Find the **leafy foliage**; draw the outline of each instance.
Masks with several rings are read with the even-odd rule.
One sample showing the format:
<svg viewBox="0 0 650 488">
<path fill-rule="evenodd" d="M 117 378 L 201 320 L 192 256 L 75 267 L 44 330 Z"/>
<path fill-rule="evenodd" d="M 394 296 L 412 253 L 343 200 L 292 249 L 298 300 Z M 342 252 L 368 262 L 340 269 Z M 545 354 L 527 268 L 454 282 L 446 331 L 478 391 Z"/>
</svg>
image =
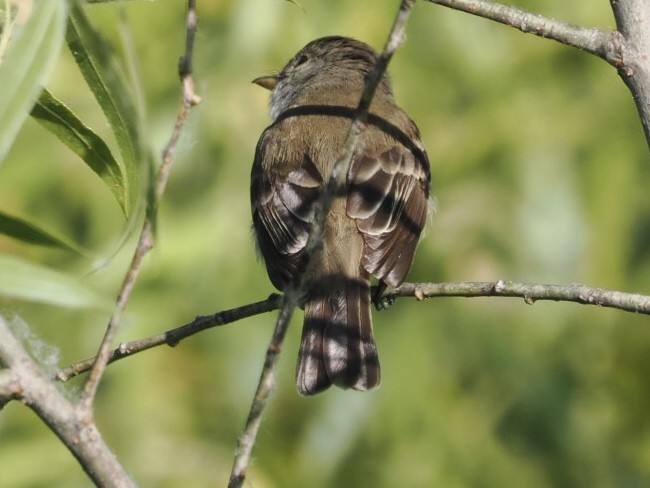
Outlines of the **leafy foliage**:
<svg viewBox="0 0 650 488">
<path fill-rule="evenodd" d="M 83 255 L 86 253 L 72 242 L 62 237 L 53 234 L 45 230 L 40 226 L 26 221 L 23 219 L 0 212 L 0 233 L 4 234 L 27 243 L 38 245 L 57 247 Z"/>
<path fill-rule="evenodd" d="M 141 193 L 140 168 L 149 163 L 146 148 L 138 128 L 141 118 L 130 90 L 121 73 L 121 67 L 111 48 L 92 26 L 79 2 L 72 2 L 69 17 L 67 3 L 54 0 L 40 0 L 33 10 L 27 7 L 12 12 L 7 3 L 3 44 L 9 47 L 7 58 L 0 67 L 0 83 L 7 87 L 0 95 L 0 160 L 6 154 L 29 114 L 83 160 L 103 181 L 112 193 L 127 217 Z M 121 160 L 117 160 L 106 142 L 63 103 L 41 86 L 57 58 L 66 25 L 68 16 L 66 40 L 81 73 L 110 125 L 120 152 Z M 46 229 L 0 211 L 0 233 L 26 243 L 55 247 L 87 255 L 72 239 L 56 236 Z M 26 266 L 18 265 L 7 256 L 13 266 L 1 270 L 6 281 L 13 272 L 18 272 L 26 282 L 42 283 L 46 277 L 62 290 L 69 286 L 72 278 L 52 273 L 38 265 Z M 79 304 L 63 297 L 57 301 L 52 295 L 18 287 L 10 288 L 7 280 L 0 293 L 11 297 L 74 306 Z M 23 17 L 27 17 L 24 27 L 15 40 L 9 35 L 8 26 L 15 27 Z M 85 299 L 88 304 L 97 302 Z"/>
<path fill-rule="evenodd" d="M 0 255 L 0 293 L 9 297 L 46 303 L 63 307 L 77 308 L 82 307 L 100 307 L 106 309 L 111 305 L 112 301 L 91 289 L 88 284 L 81 280 L 45 267 L 34 265 L 14 257 Z"/>
<path fill-rule="evenodd" d="M 135 177 L 139 174 L 137 169 L 143 162 L 143 148 L 138 126 L 139 116 L 136 110 L 136 105 L 123 77 L 121 68 L 112 52 L 111 48 L 91 26 L 81 6 L 77 3 L 73 3 L 66 38 L 68 45 L 81 72 L 99 104 L 115 135 L 123 160 L 122 165 L 115 168 L 112 164 L 110 169 L 116 176 L 111 177 L 109 184 L 120 190 L 113 190 L 127 215 L 137 196 Z M 86 161 L 101 177 L 105 171 L 97 171 L 96 160 Z M 119 173 L 113 170 L 120 169 Z"/>
<path fill-rule="evenodd" d="M 1 64 L 0 69 L 0 129 L 0 163 L 5 158 L 17 134 L 28 115 L 42 84 L 49 74 L 55 62 L 63 41 L 67 8 L 67 3 L 56 0 L 41 0 L 20 30 L 7 53 L 0 53 Z M 16 32 L 15 20 L 5 14 L 4 33 L 12 26 L 12 30 Z M 9 13 L 9 5 L 6 1 L 5 13 Z"/>
<path fill-rule="evenodd" d="M 83 123 L 72 111 L 48 91 L 44 89 L 31 112 L 32 117 L 39 122 L 81 158 L 99 176 L 104 180 L 109 189 L 113 192 L 123 211 L 127 212 L 126 175 L 121 165 L 116 161 L 105 141 Z"/>
</svg>

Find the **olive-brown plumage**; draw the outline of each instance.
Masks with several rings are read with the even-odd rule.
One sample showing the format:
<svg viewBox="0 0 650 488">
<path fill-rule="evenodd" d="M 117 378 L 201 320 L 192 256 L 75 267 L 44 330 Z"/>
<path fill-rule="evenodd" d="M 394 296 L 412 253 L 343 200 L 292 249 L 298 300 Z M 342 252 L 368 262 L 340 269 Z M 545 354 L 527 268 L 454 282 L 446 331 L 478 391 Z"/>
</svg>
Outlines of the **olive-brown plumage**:
<svg viewBox="0 0 650 488">
<path fill-rule="evenodd" d="M 313 257 L 314 261 L 306 278 L 304 305 L 305 316 L 297 370 L 297 386 L 300 393 L 307 395 L 315 394 L 334 384 L 340 387 L 367 390 L 379 385 L 380 372 L 370 310 L 370 280 L 372 275 L 391 286 L 401 284 L 410 269 L 427 214 L 430 180 L 429 163 L 417 128 L 412 120 L 395 104 L 387 75 L 380 83 L 370 108 L 367 127 L 363 132 L 347 173 L 346 193 L 335 197 L 324 225 L 322 245 Z M 281 291 L 294 280 L 304 264 L 306 243 L 314 217 L 312 207 L 340 155 L 368 74 L 377 61 L 377 54 L 364 43 L 344 37 L 327 37 L 310 42 L 293 57 L 278 75 L 258 78 L 255 82 L 271 90 L 272 125 L 265 130 L 258 143 L 251 177 L 251 199 L 255 236 L 271 281 Z"/>
</svg>

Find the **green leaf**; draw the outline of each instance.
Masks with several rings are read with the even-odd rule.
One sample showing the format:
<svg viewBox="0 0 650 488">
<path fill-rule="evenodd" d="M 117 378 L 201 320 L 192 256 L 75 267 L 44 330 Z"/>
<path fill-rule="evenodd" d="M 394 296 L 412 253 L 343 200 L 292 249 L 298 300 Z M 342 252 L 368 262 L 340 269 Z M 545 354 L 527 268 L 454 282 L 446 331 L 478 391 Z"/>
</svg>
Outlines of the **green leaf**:
<svg viewBox="0 0 650 488">
<path fill-rule="evenodd" d="M 77 117 L 70 109 L 57 99 L 48 90 L 43 90 L 30 115 L 56 136 L 85 162 L 96 174 L 102 178 L 112 192 L 125 213 L 127 212 L 127 197 L 122 168 L 113 156 L 109 148 L 103 140 Z"/>
<path fill-rule="evenodd" d="M 32 244 L 53 247 L 57 247 L 77 253 L 83 256 L 89 255 L 74 243 L 62 237 L 56 235 L 22 219 L 12 216 L 0 211 L 0 233 L 27 243 Z"/>
<path fill-rule="evenodd" d="M 139 194 L 137 177 L 143 153 L 139 127 L 139 115 L 131 93 L 124 79 L 118 62 L 110 47 L 94 29 L 87 18 L 81 5 L 74 1 L 72 8 L 66 38 L 69 47 L 87 83 L 97 100 L 115 135 L 122 158 L 124 180 L 123 184 L 128 197 L 124 203 L 125 213 L 128 215 Z"/>
<path fill-rule="evenodd" d="M 34 4 L 30 17 L 21 29 L 13 29 L 17 36 L 0 67 L 0 162 L 4 159 L 29 113 L 41 89 L 41 86 L 48 76 L 58 55 L 64 37 L 67 2 L 60 0 L 39 0 Z"/>
<path fill-rule="evenodd" d="M 72 308 L 85 308 L 90 307 L 111 308 L 111 300 L 90 288 L 88 284 L 76 277 L 38 265 L 34 264 L 12 256 L 0 255 L 0 295 L 17 299 L 52 304 Z"/>
</svg>

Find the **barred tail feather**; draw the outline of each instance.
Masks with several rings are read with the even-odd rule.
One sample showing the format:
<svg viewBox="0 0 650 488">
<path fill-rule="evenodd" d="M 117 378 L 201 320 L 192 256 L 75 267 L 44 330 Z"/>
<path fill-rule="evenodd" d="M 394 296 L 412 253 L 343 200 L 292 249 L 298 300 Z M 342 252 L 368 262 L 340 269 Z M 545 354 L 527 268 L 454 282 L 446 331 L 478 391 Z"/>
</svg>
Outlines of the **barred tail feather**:
<svg viewBox="0 0 650 488">
<path fill-rule="evenodd" d="M 376 345 L 374 340 L 370 306 L 370 289 L 368 277 L 364 276 L 353 280 L 347 278 L 343 284 L 338 278 L 339 286 L 326 288 L 328 292 L 307 299 L 305 305 L 305 318 L 297 374 L 297 386 L 302 395 L 313 395 L 327 388 L 332 384 L 340 387 L 364 391 L 373 388 L 380 383 L 380 369 Z"/>
</svg>

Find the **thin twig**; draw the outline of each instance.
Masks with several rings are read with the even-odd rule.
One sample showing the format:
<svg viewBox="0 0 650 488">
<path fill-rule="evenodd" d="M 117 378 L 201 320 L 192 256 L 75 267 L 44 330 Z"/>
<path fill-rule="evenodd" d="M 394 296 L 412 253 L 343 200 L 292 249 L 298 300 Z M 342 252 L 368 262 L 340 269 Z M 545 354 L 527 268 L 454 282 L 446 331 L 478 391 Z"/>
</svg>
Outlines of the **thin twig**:
<svg viewBox="0 0 650 488">
<path fill-rule="evenodd" d="M 382 299 L 390 301 L 397 297 L 403 297 L 412 296 L 420 300 L 435 297 L 489 297 L 494 296 L 522 298 L 528 305 L 540 300 L 563 301 L 613 308 L 624 311 L 650 315 L 650 296 L 592 287 L 579 284 L 556 285 L 552 284 L 533 284 L 499 280 L 495 282 L 422 283 L 405 283 L 398 287 L 386 290 Z"/>
<path fill-rule="evenodd" d="M 194 92 L 194 85 L 191 72 L 191 61 L 196 23 L 195 0 L 189 0 L 186 28 L 187 33 L 185 52 L 179 64 L 179 74 L 182 80 L 183 100 L 171 135 L 163 154 L 163 158 L 154 185 L 154 194 L 146 212 L 144 224 L 131 262 L 117 298 L 115 307 L 109 322 L 87 381 L 80 401 L 80 407 L 87 411 L 90 411 L 97 389 L 111 356 L 111 348 L 120 325 L 122 317 L 142 266 L 143 259 L 153 247 L 155 241 L 154 232 L 157 204 L 164 192 L 174 158 L 174 154 L 186 119 L 191 108 L 200 102 L 200 98 Z"/>
<path fill-rule="evenodd" d="M 191 322 L 159 334 L 154 335 L 146 338 L 123 343 L 119 347 L 112 350 L 110 354 L 108 364 L 131 356 L 157 346 L 166 345 L 174 347 L 184 339 L 207 329 L 232 323 L 245 318 L 279 309 L 281 296 L 277 294 L 272 294 L 265 300 L 233 309 L 223 311 L 207 316 L 198 316 Z M 57 372 L 56 377 L 58 381 L 65 382 L 89 370 L 96 358 L 90 358 L 69 366 Z"/>
<path fill-rule="evenodd" d="M 282 303 L 272 338 L 266 353 L 263 368 L 244 429 L 238 439 L 237 448 L 228 484 L 228 488 L 241 487 L 245 479 L 247 469 L 250 462 L 252 451 L 262 419 L 262 415 L 270 397 L 276 387 L 275 371 L 284 338 L 296 304 L 295 293 L 284 293 Z"/>
<path fill-rule="evenodd" d="M 308 272 L 315 251 L 321 243 L 323 228 L 328 213 L 335 195 L 339 194 L 345 188 L 347 171 L 358 145 L 361 133 L 364 128 L 370 105 L 377 87 L 383 77 L 389 62 L 394 52 L 404 41 L 406 24 L 415 0 L 402 0 L 399 10 L 385 46 L 376 65 L 368 78 L 354 118 L 351 124 L 342 153 L 332 169 L 332 175 L 323 191 L 314 205 L 314 222 L 311 228 L 305 250 L 307 264 L 283 296 L 281 309 L 272 338 L 266 353 L 265 361 L 258 385 L 244 429 L 240 436 L 228 486 L 232 488 L 240 487 L 244 482 L 252 451 L 261 422 L 262 414 L 275 387 L 275 369 L 287 328 L 304 284 L 304 277 Z"/>
<path fill-rule="evenodd" d="M 520 298 L 530 305 L 539 300 L 571 302 L 588 305 L 594 305 L 634 313 L 650 315 L 650 296 L 592 287 L 580 284 L 536 284 L 499 280 L 490 282 L 404 283 L 398 287 L 386 289 L 379 303 L 390 303 L 399 297 L 414 297 L 419 300 L 444 297 L 511 297 Z M 281 307 L 281 296 L 273 293 L 268 299 L 233 309 L 219 312 L 206 316 L 199 316 L 192 322 L 149 337 L 124 343 L 111 351 L 109 363 L 126 358 L 151 348 L 163 345 L 175 346 L 183 339 L 209 328 L 228 324 L 245 318 L 275 310 Z M 65 382 L 72 378 L 89 370 L 96 358 L 90 358 L 60 370 L 55 377 L 60 381 Z M 1 377 L 0 376 L 0 399 L 3 393 Z"/>
</svg>

